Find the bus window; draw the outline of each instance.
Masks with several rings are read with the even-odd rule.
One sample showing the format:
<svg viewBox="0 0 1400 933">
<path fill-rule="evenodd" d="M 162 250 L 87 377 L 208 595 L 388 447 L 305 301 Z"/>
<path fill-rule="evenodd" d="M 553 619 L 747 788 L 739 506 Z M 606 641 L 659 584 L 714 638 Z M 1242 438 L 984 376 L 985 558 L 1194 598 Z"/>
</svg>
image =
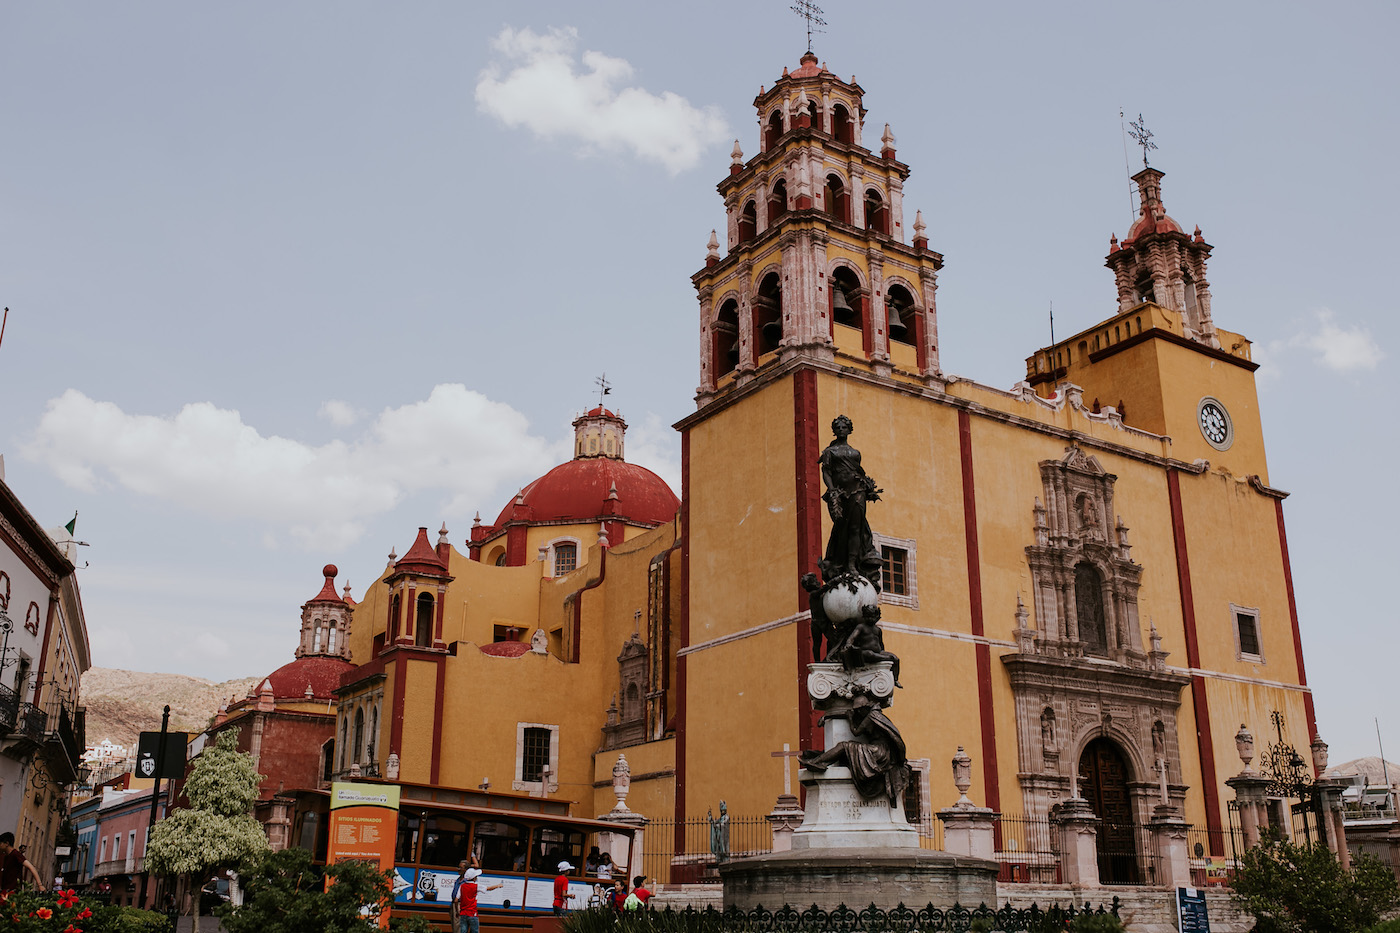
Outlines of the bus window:
<svg viewBox="0 0 1400 933">
<path fill-rule="evenodd" d="M 424 822 L 422 851 L 419 864 L 426 866 L 456 867 L 460 862 L 468 857 L 468 823 L 463 819 L 441 811 L 429 811 Z"/>
<path fill-rule="evenodd" d="M 398 836 L 395 854 L 395 861 L 399 863 L 412 863 L 416 862 L 421 816 L 420 811 L 402 810 L 398 822 Z"/>
<path fill-rule="evenodd" d="M 565 860 L 574 866 L 574 871 L 567 873 L 575 875 L 582 873 L 584 833 L 557 826 L 539 826 L 533 830 L 531 869 L 534 873 L 549 874 L 556 874 L 558 864 Z"/>
<path fill-rule="evenodd" d="M 525 871 L 525 848 L 527 835 L 525 829 L 517 824 L 500 821 L 483 821 L 476 822 L 474 839 L 472 845 L 472 854 L 479 860 L 482 871 Z"/>
</svg>

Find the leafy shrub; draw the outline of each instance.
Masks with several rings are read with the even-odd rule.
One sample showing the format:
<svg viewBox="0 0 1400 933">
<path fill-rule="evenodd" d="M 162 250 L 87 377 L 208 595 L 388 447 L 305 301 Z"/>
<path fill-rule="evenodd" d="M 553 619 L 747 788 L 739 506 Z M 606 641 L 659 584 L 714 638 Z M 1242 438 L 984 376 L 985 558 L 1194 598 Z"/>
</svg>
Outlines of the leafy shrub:
<svg viewBox="0 0 1400 933">
<path fill-rule="evenodd" d="M 1322 842 L 1300 845 L 1274 838 L 1247 852 L 1233 884 L 1235 901 L 1256 918 L 1259 933 L 1352 933 L 1376 925 L 1382 916 L 1400 904 L 1400 890 L 1390 869 L 1366 854 L 1353 859 L 1351 870 L 1344 870 L 1332 852 Z"/>
<path fill-rule="evenodd" d="M 1111 914 L 1090 914 L 1086 913 L 1074 919 L 1071 923 L 1069 929 L 1073 933 L 1123 933 L 1126 929 L 1120 920 Z"/>
</svg>

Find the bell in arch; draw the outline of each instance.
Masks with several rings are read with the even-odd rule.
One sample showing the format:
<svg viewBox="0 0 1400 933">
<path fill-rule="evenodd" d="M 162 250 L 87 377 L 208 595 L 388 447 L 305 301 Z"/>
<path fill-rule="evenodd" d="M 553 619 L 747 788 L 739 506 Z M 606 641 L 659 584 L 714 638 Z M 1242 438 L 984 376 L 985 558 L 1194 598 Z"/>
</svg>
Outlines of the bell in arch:
<svg viewBox="0 0 1400 933">
<path fill-rule="evenodd" d="M 840 323 L 847 323 L 853 320 L 856 315 L 855 311 L 848 301 L 844 289 L 839 286 L 833 289 L 833 314 L 836 321 Z"/>
</svg>

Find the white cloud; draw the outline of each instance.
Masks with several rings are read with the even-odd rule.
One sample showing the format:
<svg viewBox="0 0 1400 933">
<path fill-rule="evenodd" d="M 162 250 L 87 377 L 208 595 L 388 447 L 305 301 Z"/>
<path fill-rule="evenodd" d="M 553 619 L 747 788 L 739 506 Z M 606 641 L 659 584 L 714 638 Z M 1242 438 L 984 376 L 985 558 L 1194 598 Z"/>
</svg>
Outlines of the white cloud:
<svg viewBox="0 0 1400 933">
<path fill-rule="evenodd" d="M 1290 346 L 1301 347 L 1314 351 L 1318 356 L 1318 362 L 1335 371 L 1345 373 L 1361 370 L 1374 370 L 1385 355 L 1364 325 L 1358 325 L 1348 328 L 1341 327 L 1335 321 L 1335 314 L 1329 309 L 1324 308 L 1316 312 L 1316 328 L 1296 334 L 1289 341 Z"/>
<path fill-rule="evenodd" d="M 314 446 L 284 437 L 262 435 L 236 412 L 206 403 L 188 404 L 173 416 L 134 415 L 71 389 L 50 402 L 23 454 L 49 468 L 67 485 L 87 491 L 114 485 L 220 519 L 249 520 L 268 526 L 265 540 L 271 545 L 288 535 L 304 547 L 342 547 L 359 538 L 366 518 L 389 510 L 410 493 L 436 490 L 447 497 L 446 514 L 466 515 L 505 479 L 540 474 L 561 457 L 560 447 L 531 434 L 523 414 L 457 384 L 436 385 L 426 400 L 382 411 L 357 439 Z"/>
<path fill-rule="evenodd" d="M 1331 309 L 1323 308 L 1314 313 L 1312 320 L 1297 326 L 1290 336 L 1255 345 L 1252 354 L 1253 361 L 1260 364 L 1260 378 L 1273 378 L 1279 374 L 1290 350 L 1310 350 L 1316 363 L 1336 372 L 1344 374 L 1375 370 L 1386 355 L 1364 324 L 1344 326 L 1337 323 L 1335 314 Z"/>
<path fill-rule="evenodd" d="M 339 427 L 347 427 L 359 420 L 363 413 L 346 402 L 338 400 L 327 400 L 318 411 L 319 416 L 331 422 L 332 425 Z"/>
<path fill-rule="evenodd" d="M 648 413 L 640 423 L 629 426 L 626 438 L 626 457 L 627 461 L 647 468 L 664 479 L 678 498 L 681 494 L 680 436 L 665 420 L 653 413 Z"/>
<path fill-rule="evenodd" d="M 731 135 L 721 111 L 715 106 L 697 107 L 671 91 L 656 94 L 639 87 L 617 87 L 633 75 L 629 62 L 594 51 L 576 52 L 578 36 L 576 28 L 555 28 L 544 34 L 506 27 L 491 42 L 496 58 L 480 75 L 474 96 L 480 109 L 512 128 L 525 126 L 542 138 L 572 138 L 585 144 L 586 150 L 633 151 L 639 158 L 661 163 L 672 175 L 696 165 L 704 149 L 727 140 Z"/>
</svg>

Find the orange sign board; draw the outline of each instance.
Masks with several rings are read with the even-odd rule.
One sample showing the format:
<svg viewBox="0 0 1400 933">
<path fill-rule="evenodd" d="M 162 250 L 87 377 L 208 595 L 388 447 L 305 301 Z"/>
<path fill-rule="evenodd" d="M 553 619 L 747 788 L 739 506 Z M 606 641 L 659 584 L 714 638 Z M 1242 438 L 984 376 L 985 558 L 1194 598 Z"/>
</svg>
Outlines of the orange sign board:
<svg viewBox="0 0 1400 933">
<path fill-rule="evenodd" d="M 381 872 L 393 870 L 400 798 L 400 788 L 396 785 L 334 782 L 331 792 L 327 862 L 333 863 L 343 860 L 355 860 L 375 863 Z M 381 927 L 387 923 L 387 913 L 380 918 Z"/>
</svg>

